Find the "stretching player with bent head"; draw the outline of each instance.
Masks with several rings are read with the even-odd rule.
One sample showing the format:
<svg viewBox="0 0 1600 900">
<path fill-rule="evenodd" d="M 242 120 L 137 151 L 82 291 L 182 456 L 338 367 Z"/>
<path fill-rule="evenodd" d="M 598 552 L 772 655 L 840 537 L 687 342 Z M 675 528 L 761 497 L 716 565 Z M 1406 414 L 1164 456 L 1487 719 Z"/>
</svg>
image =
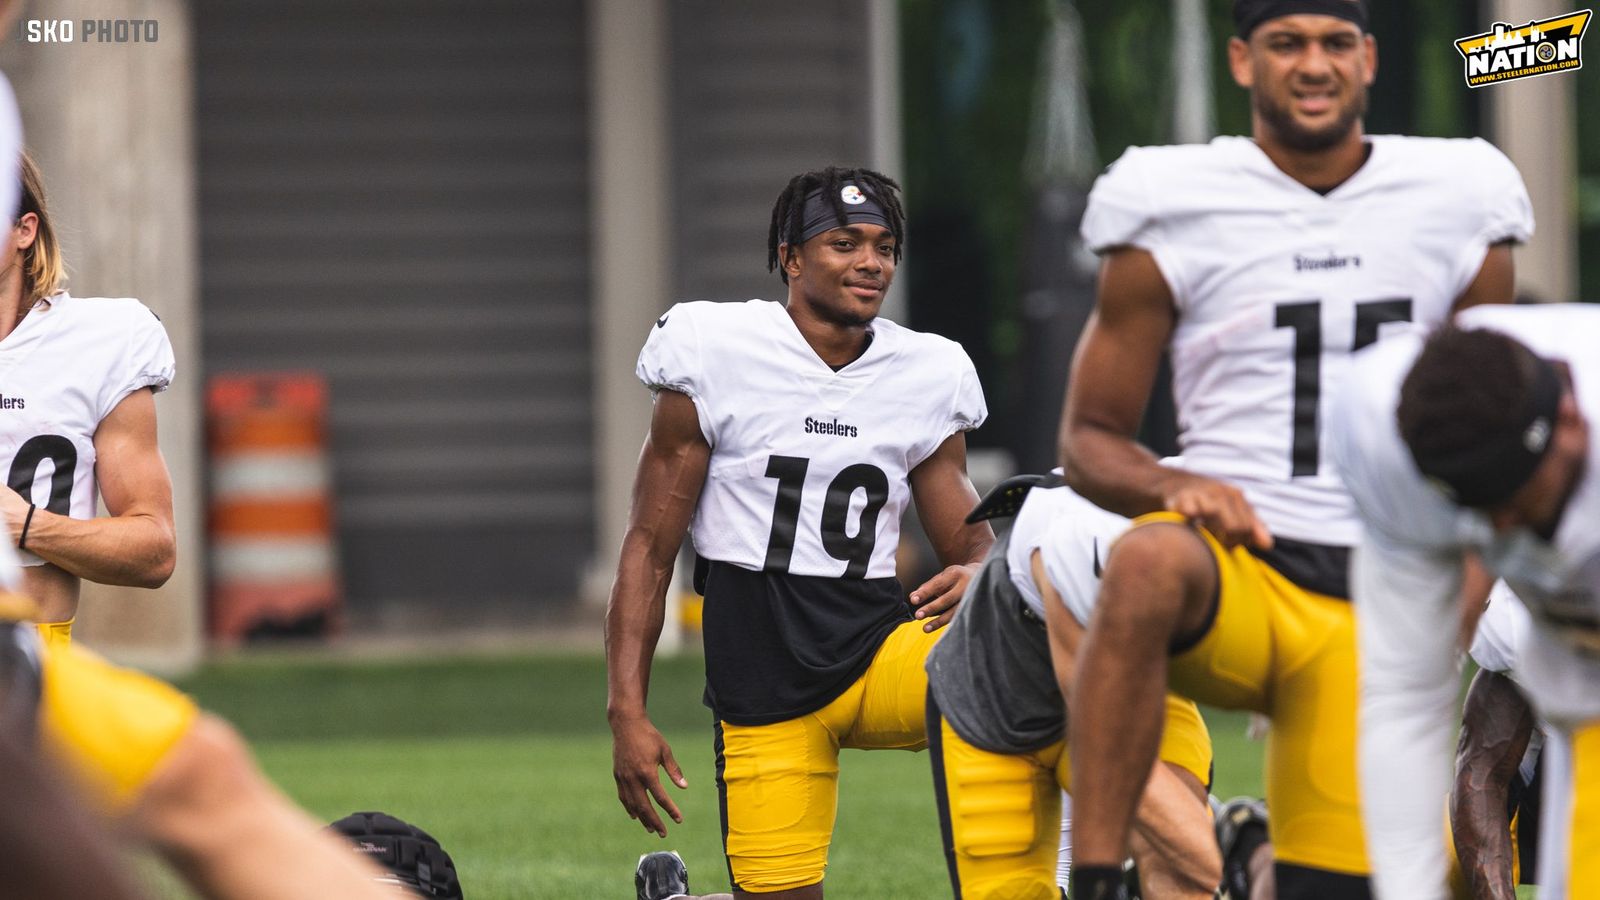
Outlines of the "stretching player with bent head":
<svg viewBox="0 0 1600 900">
<path fill-rule="evenodd" d="M 1075 836 L 1074 898 L 1115 897 L 1133 812 L 1159 745 L 1165 691 L 1271 717 L 1265 780 L 1280 899 L 1367 897 L 1368 862 L 1357 792 L 1355 627 L 1347 584 L 1347 556 L 1360 531 L 1348 496 L 1325 455 L 1324 405 L 1341 392 L 1353 351 L 1411 328 L 1433 326 L 1464 306 L 1512 299 L 1510 242 L 1528 238 L 1532 225 L 1526 191 L 1510 162 L 1483 141 L 1364 136 L 1361 119 L 1378 61 L 1363 2 L 1355 0 L 1236 0 L 1229 60 L 1234 80 L 1251 93 L 1252 137 L 1220 137 L 1205 146 L 1132 148 L 1095 184 L 1082 225 L 1087 244 L 1103 256 L 1097 308 L 1076 351 L 1061 434 L 1067 481 L 1091 501 L 1138 520 L 1110 551 L 1069 705 Z M 1186 472 L 1164 468 L 1133 440 L 1163 351 L 1170 351 Z"/>
<path fill-rule="evenodd" d="M 1475 308 L 1432 335 L 1375 347 L 1358 361 L 1349 388 L 1331 414 L 1336 460 L 1365 524 L 1351 575 L 1360 614 L 1362 789 L 1368 805 L 1376 888 L 1386 897 L 1445 898 L 1445 855 L 1436 805 L 1448 788 L 1459 656 L 1454 638 L 1460 616 L 1456 599 L 1464 557 L 1475 555 L 1516 594 L 1530 615 L 1516 648 L 1518 683 L 1547 727 L 1538 868 L 1540 898 L 1591 897 L 1600 879 L 1600 624 L 1600 444 L 1591 436 L 1591 423 L 1600 418 L 1600 310 L 1588 304 Z"/>
<path fill-rule="evenodd" d="M 1127 528 L 1127 520 L 1094 506 L 1051 477 L 1023 476 L 998 487 L 969 518 L 1016 514 L 1012 528 L 996 545 L 968 588 L 969 594 L 928 659 L 929 688 L 928 727 L 937 804 L 954 895 L 969 900 L 1056 900 L 1059 896 L 1055 875 L 1062 789 L 1072 789 L 1064 738 L 1074 656 L 1097 596 L 1100 552 Z M 1194 703 L 1168 695 L 1160 761 L 1141 797 L 1135 828 L 1134 852 L 1144 898 L 1211 899 L 1223 874 L 1206 802 L 1213 754 L 1209 734 Z"/>
<path fill-rule="evenodd" d="M 926 746 L 924 658 L 994 537 L 988 525 L 963 522 L 977 498 L 966 473 L 965 432 L 981 425 L 987 412 L 973 366 L 958 344 L 877 318 L 901 254 L 904 225 L 896 183 L 870 170 L 830 168 L 792 178 L 773 209 L 768 259 L 787 285 L 787 302 L 679 303 L 658 319 L 640 356 L 637 374 L 656 396 L 607 617 L 608 705 L 619 799 L 646 830 L 665 836 L 666 828 L 653 803 L 681 822 L 656 773 L 663 767 L 679 788 L 687 786 L 668 746 L 645 711 L 648 677 L 673 564 L 691 517 L 704 607 L 706 702 L 714 712 L 716 759 L 725 848 L 736 893 L 819 898 L 836 811 L 839 748 L 919 750 Z M 907 595 L 893 576 L 901 515 L 911 497 L 945 570 Z"/>
</svg>

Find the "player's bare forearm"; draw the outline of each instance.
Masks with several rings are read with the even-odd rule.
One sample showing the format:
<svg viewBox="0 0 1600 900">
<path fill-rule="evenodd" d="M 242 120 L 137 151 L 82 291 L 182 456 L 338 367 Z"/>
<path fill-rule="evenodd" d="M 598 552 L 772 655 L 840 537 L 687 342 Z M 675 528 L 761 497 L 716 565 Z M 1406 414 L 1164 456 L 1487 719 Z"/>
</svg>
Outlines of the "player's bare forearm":
<svg viewBox="0 0 1600 900">
<path fill-rule="evenodd" d="M 0 506 L 14 542 L 79 578 L 99 583 L 150 588 L 159 587 L 170 577 L 176 562 L 176 538 L 170 476 L 157 444 L 156 413 L 152 391 L 138 389 L 121 400 L 100 422 L 93 438 L 96 454 L 95 475 L 108 516 L 78 520 L 33 507 L 15 491 L 0 491 Z"/>
<path fill-rule="evenodd" d="M 1457 756 L 1457 777 L 1451 796 L 1451 824 L 1461 871 L 1473 897 L 1514 900 L 1515 894 L 1507 803 L 1509 785 L 1526 750 L 1535 723 L 1531 709 L 1511 680 L 1502 674 L 1484 670 L 1474 678 L 1465 702 Z"/>
<path fill-rule="evenodd" d="M 1103 508 L 1131 518 L 1165 509 L 1175 471 L 1160 465 L 1156 456 L 1128 435 L 1118 433 L 1104 425 L 1081 420 L 1064 424 L 1061 447 L 1061 458 L 1069 487 Z"/>
<path fill-rule="evenodd" d="M 970 524 L 965 521 L 966 516 L 978 502 L 979 497 L 968 476 L 965 433 L 957 433 L 946 439 L 932 455 L 910 472 L 909 479 L 921 523 L 942 565 L 949 566 L 980 564 L 994 542 L 993 531 L 986 521 Z"/>
<path fill-rule="evenodd" d="M 163 759 L 127 817 L 126 826 L 153 845 L 201 897 L 281 900 L 314 896 L 374 900 L 395 896 L 384 883 L 385 872 L 323 829 L 268 782 L 251 759 L 248 750 L 230 725 L 203 714 Z"/>
<path fill-rule="evenodd" d="M 980 500 L 967 474 L 965 436 L 959 432 L 946 439 L 934 453 L 910 472 L 909 477 L 920 520 L 944 569 L 911 592 L 908 598 L 917 619 L 924 620 L 924 631 L 935 631 L 950 621 L 969 581 L 974 575 L 995 540 L 988 522 L 966 523 L 965 516 Z"/>
<path fill-rule="evenodd" d="M 1222 877 L 1222 864 L 1203 784 L 1191 773 L 1174 764 L 1158 761 L 1153 768 L 1136 810 L 1132 843 L 1149 892 L 1154 896 L 1211 898 Z"/>
<path fill-rule="evenodd" d="M 1166 346 L 1176 322 L 1172 294 L 1152 255 L 1143 249 L 1128 247 L 1107 252 L 1102 263 L 1096 307 L 1075 350 L 1059 435 L 1060 458 L 1070 486 L 1100 506 L 1133 517 L 1162 508 L 1167 491 L 1159 483 L 1172 476 L 1135 439 Z"/>
<path fill-rule="evenodd" d="M 648 720 L 647 701 L 650 666 L 663 623 L 665 602 L 676 557 L 709 468 L 710 448 L 701 432 L 693 402 L 685 394 L 663 389 L 657 396 L 648 436 L 641 452 L 631 502 L 628 525 L 608 608 L 605 635 L 608 678 L 607 714 L 613 735 L 613 766 L 620 804 L 647 831 L 665 837 L 667 828 L 656 807 L 677 823 L 682 821 L 681 813 L 661 785 L 657 770 L 664 769 L 679 789 L 688 785 L 664 738 Z"/>
<path fill-rule="evenodd" d="M 664 390 L 658 394 L 649 432 L 639 458 L 627 527 L 607 611 L 605 640 L 608 672 L 608 715 L 613 720 L 644 717 L 650 665 L 663 623 L 666 596 L 676 558 L 709 468 L 710 449 L 699 429 L 693 402 L 681 393 Z"/>
<path fill-rule="evenodd" d="M 171 576 L 176 560 L 176 538 L 170 517 L 156 514 L 128 514 L 90 519 L 75 519 L 35 508 L 30 521 L 22 519 L 27 528 L 25 548 L 77 577 L 101 584 L 153 588 L 161 586 Z M 13 541 L 22 538 L 21 524 L 13 526 Z"/>
<path fill-rule="evenodd" d="M 608 675 L 607 715 L 612 720 L 644 716 L 651 663 L 664 621 L 665 597 L 672 571 L 670 564 L 664 567 L 649 558 L 648 551 L 629 546 L 643 542 L 631 532 L 624 541 L 622 557 L 609 601 L 605 623 L 605 645 Z"/>
<path fill-rule="evenodd" d="M 1086 630 L 1073 616 L 1048 577 L 1041 552 L 1037 549 L 1031 554 L 1030 563 L 1032 576 L 1042 598 L 1052 666 L 1063 702 L 1072 695 L 1078 651 Z"/>
</svg>

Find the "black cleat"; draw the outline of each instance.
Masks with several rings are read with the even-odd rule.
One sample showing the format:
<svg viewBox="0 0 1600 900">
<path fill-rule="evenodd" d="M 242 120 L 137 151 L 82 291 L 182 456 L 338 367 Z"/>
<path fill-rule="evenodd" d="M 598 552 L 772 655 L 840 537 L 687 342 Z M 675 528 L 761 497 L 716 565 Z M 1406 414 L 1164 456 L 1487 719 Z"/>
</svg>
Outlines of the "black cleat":
<svg viewBox="0 0 1600 900">
<path fill-rule="evenodd" d="M 1269 832 L 1267 809 L 1262 801 L 1244 796 L 1234 798 L 1214 809 L 1216 834 L 1223 863 L 1223 888 L 1230 900 L 1249 900 L 1249 861 L 1254 849 L 1268 840 Z"/>
<path fill-rule="evenodd" d="M 685 863 L 675 851 L 657 851 L 641 855 L 635 872 L 636 900 L 661 900 L 681 894 L 688 895 L 688 877 Z"/>
</svg>

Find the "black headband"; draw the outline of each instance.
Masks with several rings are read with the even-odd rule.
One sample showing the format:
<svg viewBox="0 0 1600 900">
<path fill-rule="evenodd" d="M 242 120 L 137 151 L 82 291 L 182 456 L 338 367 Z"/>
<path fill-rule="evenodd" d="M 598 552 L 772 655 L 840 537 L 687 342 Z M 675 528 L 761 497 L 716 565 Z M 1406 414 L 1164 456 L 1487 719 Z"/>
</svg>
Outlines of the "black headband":
<svg viewBox="0 0 1600 900">
<path fill-rule="evenodd" d="M 1238 36 L 1246 40 L 1257 27 L 1268 20 L 1290 15 L 1305 14 L 1325 15 L 1347 20 L 1357 25 L 1363 32 L 1367 32 L 1367 12 L 1365 0 L 1234 0 L 1233 14 Z"/>
<path fill-rule="evenodd" d="M 1549 451 L 1554 433 L 1558 408 L 1563 391 L 1561 379 L 1550 362 L 1535 355 L 1533 378 L 1525 405 L 1512 420 L 1514 424 L 1484 436 L 1480 444 L 1460 450 L 1419 452 L 1413 447 L 1411 451 L 1420 471 L 1456 503 L 1469 508 L 1489 508 L 1507 500 L 1530 479 Z"/>
<path fill-rule="evenodd" d="M 866 223 L 879 225 L 893 231 L 888 215 L 877 201 L 853 182 L 846 182 L 841 187 L 838 199 L 843 206 L 844 214 L 842 220 L 831 199 L 824 195 L 824 189 L 819 188 L 809 193 L 804 200 L 801 232 L 794 243 L 801 244 L 820 233 L 850 224 Z"/>
</svg>

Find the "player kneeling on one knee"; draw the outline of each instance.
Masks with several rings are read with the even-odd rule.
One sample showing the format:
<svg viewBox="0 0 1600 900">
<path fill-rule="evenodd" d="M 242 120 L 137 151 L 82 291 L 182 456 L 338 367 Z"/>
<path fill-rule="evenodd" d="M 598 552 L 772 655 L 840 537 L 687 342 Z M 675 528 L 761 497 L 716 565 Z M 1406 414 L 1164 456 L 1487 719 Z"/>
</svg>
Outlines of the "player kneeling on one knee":
<svg viewBox="0 0 1600 900">
<path fill-rule="evenodd" d="M 1072 685 L 1074 656 L 1098 590 L 1099 557 L 1127 527 L 1127 519 L 1097 508 L 1062 485 L 1059 477 L 1022 476 L 1000 485 L 974 512 L 974 517 L 1017 514 L 1011 531 L 993 547 L 945 635 L 929 654 L 928 726 L 936 793 L 951 881 L 956 895 L 965 898 L 1057 898 L 1056 867 L 1061 789 L 1073 789 L 1065 745 L 1066 695 Z M 1138 807 L 1133 846 L 1145 898 L 1211 898 L 1221 878 L 1221 865 L 1206 800 L 1211 760 L 1210 738 L 1194 703 L 1168 695 L 1161 753 Z"/>
</svg>

